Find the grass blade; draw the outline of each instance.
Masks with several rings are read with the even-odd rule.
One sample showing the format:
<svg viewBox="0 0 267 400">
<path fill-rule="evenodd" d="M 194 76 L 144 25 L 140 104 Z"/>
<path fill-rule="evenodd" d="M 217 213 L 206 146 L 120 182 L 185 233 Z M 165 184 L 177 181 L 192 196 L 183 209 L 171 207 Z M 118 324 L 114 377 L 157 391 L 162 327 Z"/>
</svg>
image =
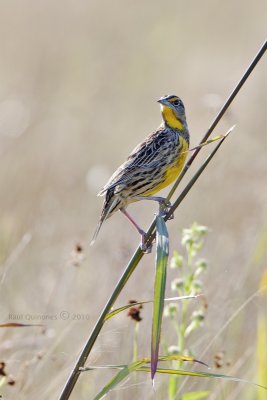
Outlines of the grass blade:
<svg viewBox="0 0 267 400">
<path fill-rule="evenodd" d="M 94 400 L 100 400 L 107 395 L 109 391 L 113 389 L 130 375 L 133 371 L 142 372 L 151 372 L 150 368 L 143 366 L 151 361 L 149 358 L 144 358 L 128 365 L 113 365 L 97 367 L 93 367 L 81 368 L 80 372 L 91 370 L 99 368 L 104 368 L 121 369 L 94 398 Z M 198 372 L 182 370 L 170 369 L 165 369 L 159 368 L 155 371 L 158 373 L 173 375 L 183 376 L 187 376 L 203 378 L 208 378 L 223 379 L 225 380 L 243 383 L 250 384 L 266 390 L 267 390 L 267 387 L 236 377 L 222 374 L 218 374 L 205 372 Z M 201 362 L 190 357 L 175 355 L 177 356 L 173 356 L 159 357 L 159 361 L 168 361 L 173 357 L 177 357 L 184 361 L 188 361 Z M 186 400 L 200 399 L 205 397 L 190 397 Z"/>
<path fill-rule="evenodd" d="M 102 369 L 121 369 L 104 387 L 96 396 L 93 400 L 100 400 L 104 397 L 119 384 L 129 376 L 131 372 L 137 371 L 141 371 L 142 365 L 149 364 L 151 360 L 148 358 L 144 358 L 128 365 L 116 365 L 98 366 L 96 367 L 92 366 L 80 369 L 80 372 L 88 371 L 101 368 Z M 197 360 L 192 357 L 179 355 L 172 355 L 170 356 L 160 356 L 158 361 L 166 361 L 177 360 L 197 362 L 203 364 L 202 362 Z M 145 371 L 151 371 L 148 367 Z"/>
<path fill-rule="evenodd" d="M 153 300 L 149 300 L 145 301 L 137 302 L 129 304 L 128 304 L 111 311 L 111 312 L 106 315 L 105 320 L 106 321 L 108 320 L 119 313 L 124 311 L 132 307 L 145 304 L 153 303 Z M 175 301 L 196 298 L 202 295 L 190 295 L 188 296 L 179 296 L 171 298 L 165 298 L 164 300 L 165 302 L 170 301 Z"/>
<path fill-rule="evenodd" d="M 189 371 L 183 370 L 165 369 L 158 368 L 157 373 L 167 374 L 172 375 L 176 375 L 187 376 L 205 378 L 218 378 L 226 380 L 231 381 L 249 384 L 256 386 L 263 389 L 267 390 L 267 387 L 264 386 L 253 382 L 236 377 L 222 374 L 218 374 L 205 372 L 199 372 Z M 136 371 L 145 372 L 150 372 L 150 368 L 142 367 L 143 366 L 136 368 Z"/>
<path fill-rule="evenodd" d="M 81 372 L 94 370 L 95 369 L 121 369 L 128 368 L 132 371 L 141 366 L 145 364 L 149 364 L 152 360 L 149 358 L 143 358 L 133 363 L 128 365 L 126 364 L 120 365 L 122 364 L 111 365 L 89 366 L 80 368 Z M 208 367 L 208 365 L 201 361 L 194 358 L 190 356 L 179 355 L 175 354 L 177 355 L 158 356 L 158 361 L 176 361 L 191 362 L 195 362 L 205 366 Z M 137 367 L 134 366 L 137 365 Z"/>
<path fill-rule="evenodd" d="M 154 289 L 154 297 L 153 316 L 152 327 L 151 350 L 151 377 L 153 381 L 157 368 L 160 338 L 164 303 L 166 283 L 167 267 L 168 258 L 169 254 L 169 243 L 168 232 L 165 221 L 161 215 L 156 216 L 156 271 Z"/>
<path fill-rule="evenodd" d="M 99 400 L 106 396 L 110 390 L 111 391 L 113 389 L 125 379 L 126 379 L 131 372 L 135 371 L 139 367 L 143 365 L 145 363 L 141 360 L 134 363 L 127 365 L 124 366 L 108 383 L 97 395 L 94 399 L 95 400 Z"/>
</svg>

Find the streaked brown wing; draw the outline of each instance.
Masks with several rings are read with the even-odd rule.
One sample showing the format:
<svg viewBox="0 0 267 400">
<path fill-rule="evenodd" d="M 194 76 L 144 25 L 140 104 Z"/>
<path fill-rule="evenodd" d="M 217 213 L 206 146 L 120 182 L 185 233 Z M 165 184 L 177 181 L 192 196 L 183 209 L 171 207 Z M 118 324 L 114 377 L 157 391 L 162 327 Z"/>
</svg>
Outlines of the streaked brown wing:
<svg viewBox="0 0 267 400">
<path fill-rule="evenodd" d="M 99 195 L 103 195 L 108 190 L 113 188 L 118 185 L 128 185 L 132 180 L 136 181 L 139 177 L 144 179 L 144 172 L 148 175 L 154 171 L 156 167 L 159 168 L 166 163 L 166 157 L 173 152 L 173 147 L 178 145 L 179 140 L 178 135 L 165 129 L 160 129 L 153 133 L 143 142 L 134 149 L 125 162 L 117 169 L 108 182 L 99 193 Z"/>
</svg>

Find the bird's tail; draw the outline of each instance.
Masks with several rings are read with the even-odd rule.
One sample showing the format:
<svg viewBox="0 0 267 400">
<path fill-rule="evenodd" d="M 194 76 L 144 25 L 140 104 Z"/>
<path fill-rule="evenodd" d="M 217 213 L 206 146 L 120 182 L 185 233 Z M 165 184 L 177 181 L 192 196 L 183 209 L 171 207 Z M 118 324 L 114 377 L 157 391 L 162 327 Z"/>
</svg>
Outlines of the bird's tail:
<svg viewBox="0 0 267 400">
<path fill-rule="evenodd" d="M 91 242 L 90 245 L 93 245 L 97 237 L 103 223 L 106 219 L 110 217 L 117 207 L 119 203 L 119 202 L 118 198 L 110 197 L 109 197 L 107 193 L 107 197 L 104 203 L 100 218 L 95 231 Z"/>
<path fill-rule="evenodd" d="M 106 218 L 102 218 L 102 214 L 101 217 L 98 223 L 92 239 L 90 243 L 91 247 L 94 244 L 100 230 L 103 223 L 105 219 Z"/>
</svg>

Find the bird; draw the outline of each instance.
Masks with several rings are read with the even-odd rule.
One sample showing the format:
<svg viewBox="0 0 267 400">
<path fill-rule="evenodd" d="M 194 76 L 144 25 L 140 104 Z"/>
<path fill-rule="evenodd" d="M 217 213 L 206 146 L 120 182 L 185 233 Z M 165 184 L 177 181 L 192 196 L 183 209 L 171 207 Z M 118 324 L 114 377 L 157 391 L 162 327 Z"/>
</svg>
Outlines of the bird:
<svg viewBox="0 0 267 400">
<path fill-rule="evenodd" d="M 106 184 L 99 192 L 97 196 L 105 196 L 105 199 L 99 221 L 91 242 L 91 246 L 94 243 L 104 221 L 111 216 L 117 211 L 121 211 L 134 226 L 141 236 L 141 249 L 146 253 L 145 237 L 145 233 L 136 222 L 126 209 L 129 204 L 141 200 L 154 200 L 166 206 L 171 206 L 165 203 L 166 198 L 154 196 L 154 194 L 172 183 L 180 174 L 186 161 L 190 140 L 184 105 L 181 99 L 175 95 L 166 95 L 157 100 L 161 107 L 162 121 L 161 125 L 145 139 L 139 144 L 134 149 L 123 164 L 115 171 Z"/>
</svg>

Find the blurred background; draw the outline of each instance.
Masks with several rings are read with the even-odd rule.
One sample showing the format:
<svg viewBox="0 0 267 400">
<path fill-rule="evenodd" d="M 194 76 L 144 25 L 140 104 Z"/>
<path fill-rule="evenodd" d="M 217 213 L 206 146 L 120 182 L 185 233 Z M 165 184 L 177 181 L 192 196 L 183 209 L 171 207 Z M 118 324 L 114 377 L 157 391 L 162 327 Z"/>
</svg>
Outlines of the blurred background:
<svg viewBox="0 0 267 400">
<path fill-rule="evenodd" d="M 56 1 L 10 0 L 1 2 L 0 23 L 0 235 L 1 323 L 45 324 L 45 327 L 1 328 L 1 358 L 10 382 L 2 382 L 1 394 L 7 399 L 52 399 L 58 396 L 88 335 L 139 241 L 139 237 L 120 212 L 105 223 L 94 246 L 89 246 L 102 206 L 102 199 L 95 196 L 112 173 L 125 159 L 133 148 L 161 123 L 158 98 L 166 94 L 178 94 L 185 103 L 192 147 L 198 143 L 265 39 L 267 10 L 265 1 L 183 1 L 61 0 Z M 172 251 L 180 248 L 181 230 L 196 221 L 208 227 L 209 233 L 203 254 L 209 261 L 203 289 L 209 306 L 204 325 L 191 340 L 190 346 L 197 358 L 207 348 L 204 361 L 211 365 L 214 353 L 224 350 L 228 363 L 219 371 L 253 381 L 258 381 L 256 352 L 258 314 L 266 309 L 266 296 L 255 295 L 246 305 L 248 298 L 256 293 L 267 265 L 267 158 L 266 111 L 267 95 L 266 56 L 260 62 L 213 134 L 223 134 L 235 123 L 236 127 L 168 225 Z M 87 364 L 122 364 L 131 362 L 134 324 L 123 312 L 104 326 Z M 125 305 L 129 299 L 148 300 L 153 297 L 154 257 L 154 253 L 144 257 L 115 306 Z M 210 399 L 258 399 L 256 388 L 237 384 L 195 379 L 184 384 L 184 389 L 213 390 Z M 73 399 L 91 399 L 115 372 L 93 371 L 82 375 L 73 393 Z M 108 396 L 112 399 L 155 398 L 148 375 L 139 375 Z M 140 357 L 149 356 L 150 346 L 151 306 L 142 310 L 139 339 Z M 130 207 L 131 212 L 145 229 L 149 225 L 158 206 L 141 202 Z M 204 149 L 183 182 L 183 186 L 210 151 L 212 145 Z M 167 377 L 157 377 L 157 390 L 161 398 L 167 398 Z M 173 333 L 164 322 L 162 335 L 171 345 Z M 178 273 L 170 270 L 166 295 L 173 296 L 169 283 Z M 230 321 L 211 346 L 209 341 Z"/>
</svg>

